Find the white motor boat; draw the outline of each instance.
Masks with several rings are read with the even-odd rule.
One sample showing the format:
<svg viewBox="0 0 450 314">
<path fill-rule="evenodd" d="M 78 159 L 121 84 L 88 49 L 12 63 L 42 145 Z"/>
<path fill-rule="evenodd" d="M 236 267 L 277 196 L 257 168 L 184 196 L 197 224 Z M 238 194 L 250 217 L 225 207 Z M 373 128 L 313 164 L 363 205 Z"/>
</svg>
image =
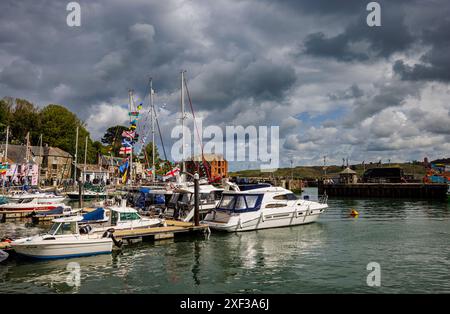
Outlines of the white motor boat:
<svg viewBox="0 0 450 314">
<path fill-rule="evenodd" d="M 48 192 L 34 192 L 30 193 L 26 192 L 16 192 L 8 196 L 8 199 L 10 203 L 17 203 L 23 201 L 23 200 L 38 199 L 42 202 L 56 202 L 60 203 L 60 202 L 64 201 L 65 197 L 63 196 Z"/>
<path fill-rule="evenodd" d="M 80 234 L 79 230 L 78 223 L 82 218 L 81 215 L 55 219 L 53 225 L 47 234 L 31 237 L 19 239 L 11 242 L 11 246 L 16 253 L 30 257 L 42 259 L 51 259 L 75 257 L 111 253 L 113 242 L 112 238 L 107 235 L 91 234 Z"/>
<path fill-rule="evenodd" d="M 165 225 L 165 220 L 158 218 L 148 218 L 140 216 L 136 209 L 130 207 L 126 207 L 126 201 L 122 199 L 122 206 L 113 206 L 105 208 L 109 211 L 108 222 L 102 224 L 98 224 L 91 226 L 85 226 L 87 232 L 103 233 L 104 232 L 111 229 L 118 230 L 127 230 L 131 229 L 144 228 L 155 227 Z"/>
<path fill-rule="evenodd" d="M 58 207 L 62 207 L 66 206 L 62 203 L 51 201 L 41 198 L 25 198 L 16 203 L 9 203 L 0 205 L 0 211 L 11 211 L 36 212 L 52 210 Z"/>
<path fill-rule="evenodd" d="M 207 214 L 202 223 L 206 224 L 212 229 L 230 232 L 256 230 L 261 229 L 299 225 L 315 222 L 328 206 L 325 198 L 318 202 L 299 199 L 289 190 L 279 187 L 270 186 L 243 191 L 227 191 L 223 193 L 222 198 L 217 207 Z"/>
</svg>

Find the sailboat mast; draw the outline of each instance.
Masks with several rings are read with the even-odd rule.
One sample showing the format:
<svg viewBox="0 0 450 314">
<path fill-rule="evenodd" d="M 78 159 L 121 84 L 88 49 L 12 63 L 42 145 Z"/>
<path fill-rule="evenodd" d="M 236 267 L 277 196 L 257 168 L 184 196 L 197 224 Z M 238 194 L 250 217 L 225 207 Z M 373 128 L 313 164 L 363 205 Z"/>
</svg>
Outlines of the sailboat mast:
<svg viewBox="0 0 450 314">
<path fill-rule="evenodd" d="M 152 77 L 150 80 L 150 88 L 151 112 L 151 118 L 152 138 L 152 182 L 155 182 L 155 134 L 154 121 L 155 117 L 154 108 L 154 104 L 153 97 L 154 93 L 152 85 Z"/>
<path fill-rule="evenodd" d="M 181 110 L 182 118 L 181 116 L 182 130 L 182 171 L 184 172 L 186 171 L 185 164 L 185 140 L 184 131 L 185 113 L 184 94 L 184 73 L 187 71 L 183 70 L 181 72 Z"/>
<path fill-rule="evenodd" d="M 29 137 L 30 133 L 28 132 L 27 131 L 26 140 L 26 157 L 25 155 L 26 163 L 30 162 L 29 161 L 29 143 L 30 145 L 29 141 Z"/>
<path fill-rule="evenodd" d="M 130 183 L 132 186 L 133 178 L 133 152 L 131 148 L 130 161 Z M 133 96 L 133 92 L 130 88 L 129 93 L 129 112 L 131 113 L 133 110 L 133 106 L 132 102 Z M 130 114 L 130 123 L 132 118 L 132 117 Z"/>
<path fill-rule="evenodd" d="M 76 184 L 77 178 L 77 165 L 78 147 L 79 129 L 79 128 L 77 125 L 76 132 L 76 142 L 75 147 L 74 164 L 74 185 Z"/>
<path fill-rule="evenodd" d="M 88 136 L 86 136 L 85 141 L 85 145 L 84 160 L 83 177 L 83 183 L 87 182 L 86 181 L 86 171 L 87 155 L 88 140 Z"/>
<path fill-rule="evenodd" d="M 39 145 L 39 150 L 40 160 L 41 166 L 43 163 L 43 158 L 42 145 L 43 139 L 43 135 L 41 132 L 40 136 Z M 39 169 L 38 174 L 38 186 L 40 186 L 41 172 Z"/>
<path fill-rule="evenodd" d="M 7 126 L 6 133 L 6 138 L 5 153 L 5 162 L 7 162 L 8 152 L 9 136 L 9 126 Z"/>
</svg>

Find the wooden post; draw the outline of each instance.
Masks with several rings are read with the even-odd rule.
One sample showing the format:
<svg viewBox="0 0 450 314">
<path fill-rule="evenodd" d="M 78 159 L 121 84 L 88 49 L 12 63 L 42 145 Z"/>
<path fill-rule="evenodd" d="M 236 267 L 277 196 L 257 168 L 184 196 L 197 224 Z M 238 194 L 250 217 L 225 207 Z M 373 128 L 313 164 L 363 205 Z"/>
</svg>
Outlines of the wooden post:
<svg viewBox="0 0 450 314">
<path fill-rule="evenodd" d="M 196 173 L 194 175 L 194 220 L 195 226 L 199 226 L 200 225 L 199 208 L 199 175 L 200 174 Z"/>
</svg>

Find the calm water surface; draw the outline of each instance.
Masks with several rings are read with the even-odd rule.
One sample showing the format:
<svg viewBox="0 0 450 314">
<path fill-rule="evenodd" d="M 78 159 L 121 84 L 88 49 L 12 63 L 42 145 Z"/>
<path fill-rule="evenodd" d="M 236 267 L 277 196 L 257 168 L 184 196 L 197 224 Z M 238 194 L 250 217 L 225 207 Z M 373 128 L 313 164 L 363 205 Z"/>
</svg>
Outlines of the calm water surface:
<svg viewBox="0 0 450 314">
<path fill-rule="evenodd" d="M 329 199 L 329 210 L 315 223 L 309 225 L 232 234 L 212 234 L 209 240 L 201 236 L 153 243 L 140 243 L 106 255 L 62 260 L 34 262 L 14 259 L 0 265 L 0 293 L 213 293 L 361 293 L 370 292 L 393 293 L 450 293 L 450 210 L 448 202 L 380 199 L 363 200 L 345 199 Z M 0 237 L 6 235 L 26 235 L 39 233 L 43 229 L 26 227 L 24 223 L 0 223 Z M 370 262 L 378 262 L 381 266 L 381 287 L 368 287 L 366 283 L 368 272 L 365 266 Z M 81 284 L 77 287 L 70 287 L 66 282 L 69 273 L 67 266 L 69 262 L 79 263 L 81 272 Z M 359 218 L 350 218 L 349 213 L 353 207 L 360 212 Z M 307 189 L 306 193 L 316 198 L 317 190 Z"/>
</svg>

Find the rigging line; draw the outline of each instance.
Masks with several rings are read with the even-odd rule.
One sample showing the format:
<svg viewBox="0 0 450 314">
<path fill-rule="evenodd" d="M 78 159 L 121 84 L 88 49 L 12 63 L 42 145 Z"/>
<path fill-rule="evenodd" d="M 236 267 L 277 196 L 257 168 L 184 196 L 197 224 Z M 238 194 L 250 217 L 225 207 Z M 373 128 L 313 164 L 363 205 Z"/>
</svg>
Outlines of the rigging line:
<svg viewBox="0 0 450 314">
<path fill-rule="evenodd" d="M 206 170 L 209 181 L 211 180 L 211 176 L 209 171 L 208 166 L 204 157 L 204 148 L 203 144 L 202 139 L 200 136 L 197 123 L 196 122 L 195 114 L 194 111 L 190 95 L 187 85 L 187 81 L 185 77 L 184 78 L 184 83 L 190 106 L 193 117 L 194 127 L 195 125 L 197 136 L 199 140 L 201 151 L 202 162 L 205 169 Z"/>
<path fill-rule="evenodd" d="M 160 139 L 163 150 L 165 160 L 169 160 L 167 158 L 167 156 L 164 143 L 163 140 L 158 118 L 155 108 L 153 108 L 155 117 L 155 119 L 157 126 Z"/>
</svg>

